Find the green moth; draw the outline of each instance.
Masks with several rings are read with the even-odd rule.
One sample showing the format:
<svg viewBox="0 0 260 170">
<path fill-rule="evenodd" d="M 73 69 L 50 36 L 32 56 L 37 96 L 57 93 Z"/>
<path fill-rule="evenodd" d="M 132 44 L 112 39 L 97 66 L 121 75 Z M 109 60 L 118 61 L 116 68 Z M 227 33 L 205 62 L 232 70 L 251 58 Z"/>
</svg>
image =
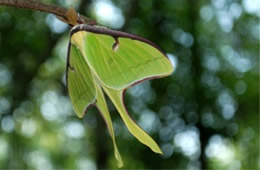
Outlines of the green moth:
<svg viewBox="0 0 260 170">
<path fill-rule="evenodd" d="M 81 24 L 73 27 L 70 33 L 70 40 L 68 50 L 67 67 L 66 76 L 69 95 L 74 109 L 78 117 L 82 118 L 87 110 L 92 106 L 96 106 L 100 113 L 104 119 L 113 142 L 114 148 L 114 154 L 118 162 L 118 166 L 122 168 L 123 164 L 120 154 L 116 145 L 115 136 L 110 115 L 108 109 L 104 96 L 104 91 L 113 103 L 130 132 L 142 143 L 148 146 L 153 151 L 157 153 L 162 154 L 161 150 L 154 140 L 143 130 L 140 128 L 130 116 L 127 111 L 124 104 L 123 98 L 125 90 L 130 87 L 145 80 L 163 77 L 170 75 L 173 71 L 173 67 L 166 55 L 157 45 L 141 37 L 131 34 L 113 30 L 104 27 L 93 25 Z"/>
</svg>

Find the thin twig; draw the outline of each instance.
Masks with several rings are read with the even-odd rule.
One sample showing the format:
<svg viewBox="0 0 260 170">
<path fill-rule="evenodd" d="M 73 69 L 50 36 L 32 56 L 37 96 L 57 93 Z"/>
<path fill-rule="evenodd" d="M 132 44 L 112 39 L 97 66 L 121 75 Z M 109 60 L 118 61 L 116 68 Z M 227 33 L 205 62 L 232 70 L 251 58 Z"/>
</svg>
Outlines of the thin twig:
<svg viewBox="0 0 260 170">
<path fill-rule="evenodd" d="M 44 3 L 33 0 L 0 0 L 0 5 L 10 6 L 22 8 L 31 9 L 33 10 L 45 12 L 54 14 L 55 15 L 58 17 L 62 18 L 66 21 L 68 21 L 67 14 L 67 9 L 60 7 L 55 5 L 49 4 Z M 93 23 L 93 21 L 82 15 L 80 15 L 79 18 L 79 22 L 82 23 Z"/>
</svg>

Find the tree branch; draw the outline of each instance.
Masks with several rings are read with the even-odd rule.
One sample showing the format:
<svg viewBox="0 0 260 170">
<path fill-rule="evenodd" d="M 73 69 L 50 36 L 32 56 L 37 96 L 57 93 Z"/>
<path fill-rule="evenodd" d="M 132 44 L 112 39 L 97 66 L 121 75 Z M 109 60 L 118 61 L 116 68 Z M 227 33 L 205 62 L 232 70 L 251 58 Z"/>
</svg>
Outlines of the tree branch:
<svg viewBox="0 0 260 170">
<path fill-rule="evenodd" d="M 67 12 L 68 10 L 66 9 L 55 5 L 49 4 L 44 3 L 33 0 L 0 0 L 0 5 L 17 7 L 20 8 L 30 9 L 32 10 L 44 12 L 51 13 L 55 15 L 64 22 L 69 23 L 68 13 Z M 80 24 L 84 23 L 88 24 L 92 24 L 94 23 L 93 20 L 90 19 L 82 15 L 78 15 L 78 23 Z"/>
<path fill-rule="evenodd" d="M 10 6 L 14 6 L 16 7 L 30 9 L 34 10 L 39 11 L 50 13 L 64 18 L 66 14 L 67 10 L 63 8 L 53 5 L 42 3 L 37 1 L 29 0 L 0 0 L 0 5 Z"/>
</svg>

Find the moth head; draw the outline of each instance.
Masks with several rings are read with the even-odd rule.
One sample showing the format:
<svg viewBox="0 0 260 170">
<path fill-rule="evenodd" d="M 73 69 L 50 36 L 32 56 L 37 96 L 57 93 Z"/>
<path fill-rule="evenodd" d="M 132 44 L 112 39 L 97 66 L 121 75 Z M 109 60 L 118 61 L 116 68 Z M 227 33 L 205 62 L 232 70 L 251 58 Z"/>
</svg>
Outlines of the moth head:
<svg viewBox="0 0 260 170">
<path fill-rule="evenodd" d="M 74 26 L 78 24 L 79 24 L 79 16 L 75 10 L 71 7 L 67 10 L 67 11 L 65 15 L 66 16 L 60 17 L 62 16 L 56 16 L 59 20 L 63 22 L 68 24 L 73 27 Z"/>
<path fill-rule="evenodd" d="M 68 24 L 72 27 L 76 25 L 83 24 L 96 25 L 96 24 L 95 20 L 91 20 L 82 15 L 78 14 L 71 6 L 67 11 L 65 15 L 66 16 L 60 17 L 61 16 L 56 16 L 57 18 L 63 22 L 67 23 Z"/>
</svg>

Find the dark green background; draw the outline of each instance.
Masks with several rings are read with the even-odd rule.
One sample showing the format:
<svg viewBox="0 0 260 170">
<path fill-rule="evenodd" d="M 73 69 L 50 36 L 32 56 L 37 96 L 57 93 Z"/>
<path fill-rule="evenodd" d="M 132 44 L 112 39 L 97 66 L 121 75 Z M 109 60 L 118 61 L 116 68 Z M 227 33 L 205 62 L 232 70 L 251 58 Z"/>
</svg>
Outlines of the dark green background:
<svg viewBox="0 0 260 170">
<path fill-rule="evenodd" d="M 158 143 L 164 152 L 164 157 L 154 153 L 131 136 L 111 103 L 109 105 L 115 129 L 118 146 L 125 164 L 123 168 L 134 169 L 255 169 L 260 167 L 259 156 L 259 21 L 260 12 L 258 0 L 214 0 L 210 1 L 202 0 L 113 0 L 111 4 L 117 9 L 116 17 L 120 16 L 120 9 L 124 19 L 124 23 L 120 28 L 120 23 L 101 20 L 97 14 L 97 3 L 108 2 L 91 0 L 76 1 L 72 4 L 64 3 L 73 1 L 48 1 L 67 8 L 71 5 L 83 14 L 97 20 L 105 25 L 142 36 L 154 42 L 160 46 L 169 54 L 175 57 L 176 69 L 172 75 L 166 78 L 144 82 L 128 90 L 125 97 L 127 107 L 134 118 Z M 66 54 L 69 33 L 69 28 L 62 25 L 52 16 L 44 13 L 27 10 L 0 6 L 0 169 L 78 169 L 117 168 L 114 156 L 112 143 L 103 120 L 95 108 L 91 109 L 82 120 L 75 116 L 66 89 L 65 80 Z"/>
</svg>

